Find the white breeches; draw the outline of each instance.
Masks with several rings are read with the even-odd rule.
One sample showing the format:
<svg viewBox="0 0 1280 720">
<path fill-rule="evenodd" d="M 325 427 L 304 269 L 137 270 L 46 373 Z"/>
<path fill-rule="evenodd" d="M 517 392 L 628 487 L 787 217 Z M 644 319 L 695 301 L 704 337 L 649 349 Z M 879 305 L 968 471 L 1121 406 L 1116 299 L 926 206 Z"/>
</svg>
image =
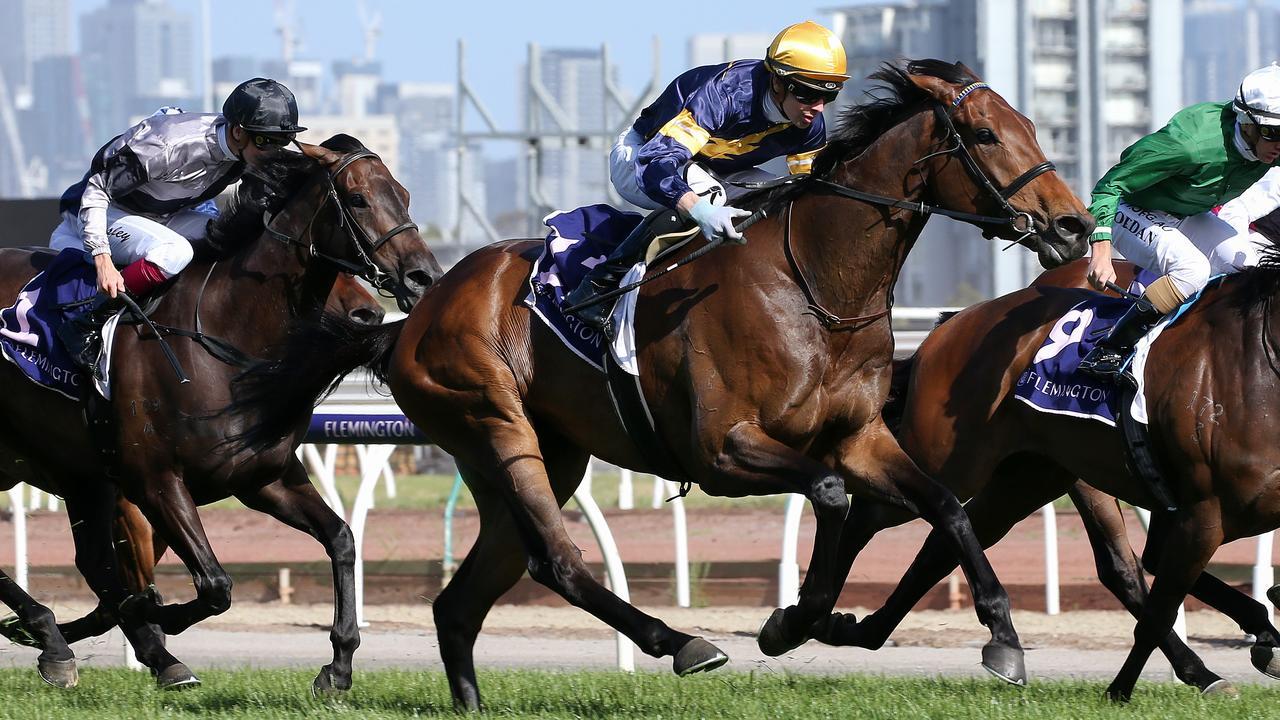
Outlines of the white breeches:
<svg viewBox="0 0 1280 720">
<path fill-rule="evenodd" d="M 1135 207 L 1122 200 L 1119 204 L 1112 228 L 1114 246 L 1127 259 L 1155 273 L 1169 276 L 1180 293 L 1187 297 L 1203 289 L 1211 275 L 1231 273 L 1258 263 L 1261 249 L 1271 244 L 1265 237 L 1257 233 L 1237 233 L 1233 227 L 1210 212 L 1182 218 L 1162 211 L 1147 210 Z"/>
<path fill-rule="evenodd" d="M 112 205 L 107 210 L 108 235 L 113 263 L 121 268 L 144 258 L 158 267 L 168 277 L 174 276 L 189 264 L 193 256 L 192 241 L 205 237 L 207 222 L 217 216 L 204 208 L 179 211 L 163 222 L 133 214 Z M 82 227 L 78 216 L 64 212 L 62 221 L 54 231 L 50 240 L 50 247 L 54 249 L 83 248 Z"/>
</svg>

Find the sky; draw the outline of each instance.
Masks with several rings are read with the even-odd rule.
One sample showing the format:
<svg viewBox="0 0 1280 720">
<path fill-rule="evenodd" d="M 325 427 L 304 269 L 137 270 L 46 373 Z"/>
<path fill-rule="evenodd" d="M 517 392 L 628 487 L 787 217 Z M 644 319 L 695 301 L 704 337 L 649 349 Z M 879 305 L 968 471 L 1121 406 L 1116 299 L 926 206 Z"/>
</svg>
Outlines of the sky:
<svg viewBox="0 0 1280 720">
<path fill-rule="evenodd" d="M 465 39 L 468 81 L 504 129 L 514 129 L 518 118 L 519 66 L 525 61 L 530 41 L 545 47 L 597 48 L 605 43 L 620 71 L 622 87 L 637 93 L 653 75 L 652 40 L 659 37 L 661 50 L 659 74 L 663 85 L 686 68 L 687 38 L 698 33 L 775 33 L 791 23 L 809 19 L 828 25 L 831 16 L 821 8 L 862 4 L 868 0 L 815 4 L 802 0 L 787 2 L 754 0 L 682 2 L 678 4 L 654 3 L 573 0 L 536 2 L 505 0 L 446 2 L 439 0 L 365 0 L 369 10 L 381 13 L 381 34 L 376 55 L 382 63 L 384 76 L 393 81 L 457 82 L 457 40 Z M 274 4 L 269 0 L 211 0 L 213 56 L 232 55 L 278 58 L 282 48 L 275 27 Z M 297 0 L 294 4 L 304 44 L 300 57 L 328 61 L 362 57 L 364 44 L 356 0 Z M 200 0 L 168 0 L 175 7 L 191 14 L 199 28 Z M 72 0 L 74 15 L 105 5 L 107 0 Z"/>
</svg>

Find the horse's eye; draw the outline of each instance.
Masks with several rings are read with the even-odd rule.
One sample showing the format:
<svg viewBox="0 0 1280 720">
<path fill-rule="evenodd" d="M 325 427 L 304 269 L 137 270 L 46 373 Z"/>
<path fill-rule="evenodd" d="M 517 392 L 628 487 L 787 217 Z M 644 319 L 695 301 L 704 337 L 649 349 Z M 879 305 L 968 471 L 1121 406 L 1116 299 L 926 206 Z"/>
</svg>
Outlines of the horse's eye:
<svg viewBox="0 0 1280 720">
<path fill-rule="evenodd" d="M 358 208 L 367 208 L 368 204 L 363 195 L 358 193 L 354 193 L 348 196 L 348 202 L 350 206 Z"/>
<path fill-rule="evenodd" d="M 980 144 L 994 144 L 998 142 L 998 139 L 994 132 L 988 128 L 979 128 L 975 133 L 975 139 Z"/>
</svg>

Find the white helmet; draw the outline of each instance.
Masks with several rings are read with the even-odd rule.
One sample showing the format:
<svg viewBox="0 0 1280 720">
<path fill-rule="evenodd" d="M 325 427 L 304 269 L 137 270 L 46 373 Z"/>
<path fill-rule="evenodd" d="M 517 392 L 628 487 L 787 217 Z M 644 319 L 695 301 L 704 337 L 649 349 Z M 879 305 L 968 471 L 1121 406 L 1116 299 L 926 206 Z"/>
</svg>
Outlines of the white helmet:
<svg viewBox="0 0 1280 720">
<path fill-rule="evenodd" d="M 1280 126 L 1280 65 L 1273 64 L 1247 74 L 1241 84 L 1238 93 L 1233 103 L 1233 107 L 1241 123 L 1251 123 L 1263 126 Z"/>
</svg>

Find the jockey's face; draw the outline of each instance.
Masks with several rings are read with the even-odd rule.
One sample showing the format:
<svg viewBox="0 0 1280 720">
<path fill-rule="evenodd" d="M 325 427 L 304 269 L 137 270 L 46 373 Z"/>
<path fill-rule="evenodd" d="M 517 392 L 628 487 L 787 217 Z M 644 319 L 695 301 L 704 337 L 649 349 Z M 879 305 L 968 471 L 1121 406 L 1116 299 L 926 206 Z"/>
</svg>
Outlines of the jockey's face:
<svg viewBox="0 0 1280 720">
<path fill-rule="evenodd" d="M 802 129 L 808 128 L 825 107 L 826 103 L 833 99 L 832 95 L 824 94 L 801 85 L 788 84 L 775 76 L 771 83 L 773 95 L 784 115 L 794 125 Z"/>
<path fill-rule="evenodd" d="M 238 126 L 234 126 L 231 131 L 231 140 L 229 144 L 238 157 L 251 167 L 260 168 L 263 164 L 270 151 L 288 144 L 292 137 L 280 135 L 272 135 L 252 132 Z"/>
<path fill-rule="evenodd" d="M 1241 132 L 1243 137 L 1252 148 L 1259 161 L 1265 164 L 1271 164 L 1280 158 L 1280 140 L 1268 140 L 1263 138 L 1257 125 L 1250 123 L 1241 125 Z"/>
</svg>

